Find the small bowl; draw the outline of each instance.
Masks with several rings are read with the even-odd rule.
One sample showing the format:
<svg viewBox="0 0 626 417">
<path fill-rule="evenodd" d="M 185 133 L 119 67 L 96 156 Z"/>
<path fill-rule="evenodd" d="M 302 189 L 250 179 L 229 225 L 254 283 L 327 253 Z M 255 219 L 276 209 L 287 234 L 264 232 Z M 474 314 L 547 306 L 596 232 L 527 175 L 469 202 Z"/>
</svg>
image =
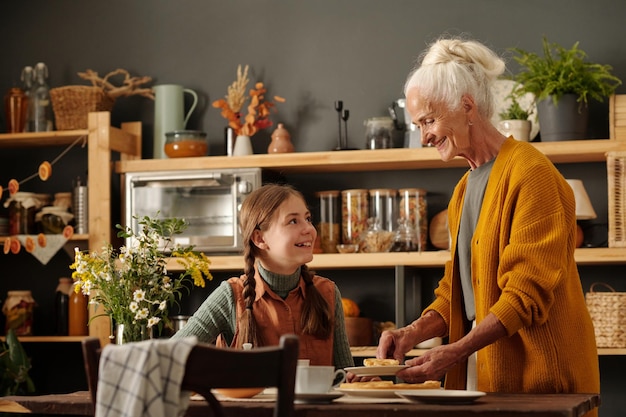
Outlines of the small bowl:
<svg viewBox="0 0 626 417">
<path fill-rule="evenodd" d="M 250 398 L 262 392 L 264 388 L 222 388 L 218 389 L 215 389 L 216 392 L 224 396 L 232 398 Z"/>
<path fill-rule="evenodd" d="M 359 244 L 338 244 L 336 247 L 339 253 L 357 253 L 359 248 Z"/>
<path fill-rule="evenodd" d="M 166 138 L 166 142 L 164 146 L 164 151 L 167 156 L 171 158 L 188 157 L 193 157 L 206 156 L 208 151 L 208 143 L 205 132 L 189 130 L 181 130 L 177 131 L 169 132 L 165 134 Z"/>
</svg>

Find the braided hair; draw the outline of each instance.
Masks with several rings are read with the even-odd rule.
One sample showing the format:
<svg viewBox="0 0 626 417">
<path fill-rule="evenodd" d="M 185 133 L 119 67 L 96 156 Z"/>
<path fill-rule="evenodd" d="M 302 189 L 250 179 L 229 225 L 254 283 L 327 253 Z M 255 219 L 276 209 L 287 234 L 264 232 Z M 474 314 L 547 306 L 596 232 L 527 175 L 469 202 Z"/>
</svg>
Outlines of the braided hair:
<svg viewBox="0 0 626 417">
<path fill-rule="evenodd" d="M 239 319 L 239 335 L 236 348 L 241 348 L 246 341 L 254 346 L 264 346 L 257 328 L 252 309 L 256 294 L 255 267 L 255 260 L 260 254 L 260 249 L 253 243 L 252 238 L 255 230 L 267 230 L 275 219 L 275 215 L 281 206 L 288 198 L 293 196 L 301 199 L 306 204 L 304 196 L 291 186 L 282 184 L 267 184 L 253 191 L 243 202 L 240 212 L 240 224 L 243 241 L 244 271 L 245 278 L 243 286 L 244 312 Z M 304 264 L 301 268 L 301 273 L 306 285 L 306 294 L 301 321 L 303 332 L 323 339 L 329 337 L 334 324 L 329 305 L 313 284 L 313 275 Z"/>
</svg>

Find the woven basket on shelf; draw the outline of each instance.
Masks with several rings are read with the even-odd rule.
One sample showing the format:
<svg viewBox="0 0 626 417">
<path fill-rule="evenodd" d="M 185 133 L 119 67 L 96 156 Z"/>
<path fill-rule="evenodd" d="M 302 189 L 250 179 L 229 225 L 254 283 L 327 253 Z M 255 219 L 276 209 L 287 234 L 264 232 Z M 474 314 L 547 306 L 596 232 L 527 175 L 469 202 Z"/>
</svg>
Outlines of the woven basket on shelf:
<svg viewBox="0 0 626 417">
<path fill-rule="evenodd" d="M 597 347 L 604 348 L 626 348 L 626 293 L 622 292 L 616 292 L 610 285 L 603 283 L 595 283 L 591 285 L 590 290 L 585 296 L 587 307 L 593 322 Z M 603 285 L 612 291 L 609 292 L 594 292 L 595 285 Z"/>
<path fill-rule="evenodd" d="M 67 86 L 50 89 L 50 95 L 55 118 L 56 130 L 86 129 L 88 122 L 88 113 L 100 111 L 111 111 L 115 102 L 115 99 L 106 94 L 100 87 L 84 86 Z"/>
<path fill-rule="evenodd" d="M 611 151 L 607 153 L 607 166 L 608 200 L 609 234 L 608 243 L 609 247 L 626 247 L 626 152 L 622 151 Z"/>
</svg>

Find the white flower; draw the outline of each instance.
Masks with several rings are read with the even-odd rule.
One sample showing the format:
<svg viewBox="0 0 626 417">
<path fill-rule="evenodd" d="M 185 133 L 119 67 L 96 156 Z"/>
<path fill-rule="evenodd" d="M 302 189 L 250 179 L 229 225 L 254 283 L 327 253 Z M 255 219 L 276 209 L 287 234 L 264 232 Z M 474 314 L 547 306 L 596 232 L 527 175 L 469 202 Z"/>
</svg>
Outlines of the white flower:
<svg viewBox="0 0 626 417">
<path fill-rule="evenodd" d="M 166 310 L 167 306 L 167 302 L 168 301 L 164 300 L 160 302 L 159 305 L 158 309 L 162 311 Z"/>
<path fill-rule="evenodd" d="M 149 312 L 147 308 L 143 308 L 139 310 L 138 310 L 136 314 L 135 315 L 135 320 L 142 320 L 147 318 L 149 314 Z"/>
<path fill-rule="evenodd" d="M 136 301 L 132 301 L 129 305 L 129 307 L 130 311 L 134 313 L 138 311 L 139 307 L 138 303 Z"/>
<path fill-rule="evenodd" d="M 150 328 L 155 325 L 159 323 L 161 319 L 158 317 L 150 317 L 148 320 L 147 327 Z"/>
<path fill-rule="evenodd" d="M 145 300 L 145 291 L 141 289 L 139 289 L 134 291 L 133 296 L 134 300 L 138 302 Z"/>
</svg>

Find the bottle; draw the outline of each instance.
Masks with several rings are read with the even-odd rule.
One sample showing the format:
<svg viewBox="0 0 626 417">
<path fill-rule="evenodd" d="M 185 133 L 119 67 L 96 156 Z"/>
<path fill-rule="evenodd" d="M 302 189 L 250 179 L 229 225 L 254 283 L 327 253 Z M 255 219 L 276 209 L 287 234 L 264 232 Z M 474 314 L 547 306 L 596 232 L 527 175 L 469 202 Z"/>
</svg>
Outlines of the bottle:
<svg viewBox="0 0 626 417">
<path fill-rule="evenodd" d="M 55 300 L 56 333 L 58 336 L 68 336 L 69 314 L 69 296 L 72 284 L 72 280 L 69 278 L 59 278 L 59 282 L 56 289 Z"/>
<path fill-rule="evenodd" d="M 68 336 L 81 336 L 88 335 L 88 296 L 84 295 L 81 291 L 77 292 L 75 290 L 75 284 L 73 284 L 69 295 L 69 317 Z"/>
<path fill-rule="evenodd" d="M 34 80 L 34 70 L 32 66 L 25 66 L 22 71 L 21 76 L 22 85 L 22 89 L 25 93 L 26 101 L 22 131 L 28 131 L 29 109 L 30 103 L 29 105 L 31 91 L 33 86 Z"/>
<path fill-rule="evenodd" d="M 28 99 L 23 89 L 16 87 L 12 87 L 7 93 L 5 97 L 5 112 L 7 128 L 6 129 L 7 133 L 18 133 L 23 131 L 25 126 L 28 104 Z"/>
<path fill-rule="evenodd" d="M 52 113 L 49 89 L 47 84 L 48 70 L 45 64 L 41 62 L 36 64 L 34 71 L 34 82 L 29 94 L 28 127 L 28 131 L 33 132 L 52 131 Z"/>
</svg>

